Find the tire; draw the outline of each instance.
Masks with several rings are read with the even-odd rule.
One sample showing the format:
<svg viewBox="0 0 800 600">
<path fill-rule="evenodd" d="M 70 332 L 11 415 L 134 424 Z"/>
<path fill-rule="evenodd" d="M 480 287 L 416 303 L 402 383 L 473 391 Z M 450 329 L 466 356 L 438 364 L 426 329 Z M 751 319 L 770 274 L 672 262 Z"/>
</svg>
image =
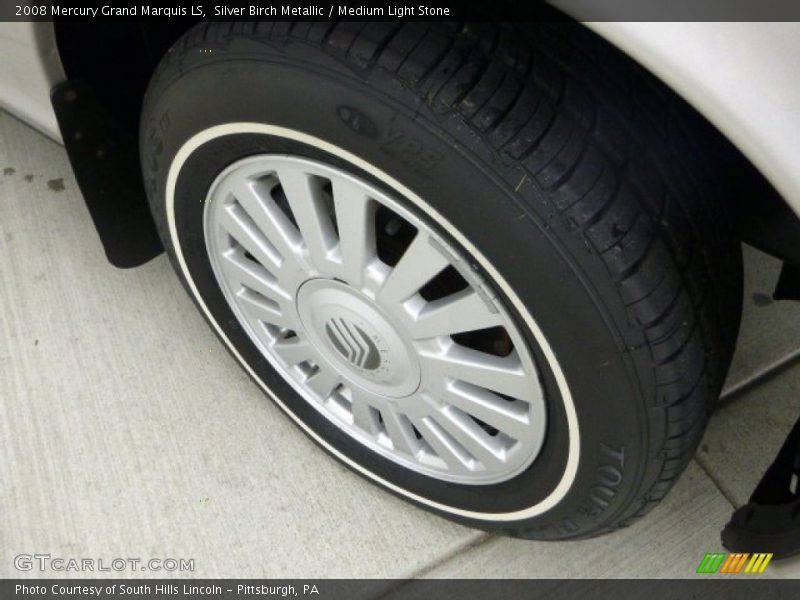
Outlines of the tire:
<svg viewBox="0 0 800 600">
<path fill-rule="evenodd" d="M 658 82 L 582 28 L 565 23 L 516 30 L 488 24 L 414 23 L 260 23 L 202 24 L 189 31 L 162 60 L 144 101 L 141 132 L 143 174 L 153 214 L 169 255 L 186 288 L 225 345 L 280 407 L 315 441 L 357 473 L 421 507 L 468 525 L 524 538 L 559 539 L 587 537 L 626 526 L 661 501 L 692 457 L 725 377 L 735 343 L 741 311 L 741 249 L 725 202 L 725 183 L 717 179 L 721 152 L 717 134 Z M 534 366 L 530 382 L 540 393 L 543 429 L 532 459 L 500 472 L 485 461 L 485 479 L 450 476 L 445 458 L 430 468 L 381 452 L 314 406 L 266 352 L 222 282 L 205 206 L 229 201 L 214 196 L 242 165 L 283 157 L 319 171 L 314 177 L 349 177 L 391 204 L 401 223 L 429 232 L 465 283 L 505 320 L 497 339 L 511 339 L 513 356 L 529 356 Z M 479 421 L 484 433 L 506 441 L 503 432 Z M 417 442 L 437 451 L 416 429 Z M 464 469 L 484 469 L 478 458 Z M 269 187 L 276 206 L 281 192 Z M 382 237 L 394 226 L 377 226 Z M 379 411 L 377 427 L 388 427 Z M 520 448 L 531 440 L 520 434 Z"/>
</svg>

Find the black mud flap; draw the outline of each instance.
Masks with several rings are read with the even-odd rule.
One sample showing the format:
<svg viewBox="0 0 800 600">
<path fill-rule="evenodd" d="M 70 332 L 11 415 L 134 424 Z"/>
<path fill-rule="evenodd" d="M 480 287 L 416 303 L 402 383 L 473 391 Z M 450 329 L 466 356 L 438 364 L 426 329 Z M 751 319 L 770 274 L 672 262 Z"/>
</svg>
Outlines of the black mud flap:
<svg viewBox="0 0 800 600">
<path fill-rule="evenodd" d="M 52 89 L 51 98 L 71 165 L 108 259 L 115 267 L 128 268 L 142 265 L 164 251 L 149 210 L 139 168 L 138 149 L 135 135 L 123 129 L 99 101 L 91 87 L 79 80 L 68 80 Z"/>
<path fill-rule="evenodd" d="M 747 504 L 735 511 L 730 521 L 725 527 L 721 534 L 723 546 L 734 552 L 761 553 L 773 553 L 775 559 L 785 558 L 800 553 L 800 419 L 791 431 L 776 458 L 759 483 Z"/>
<path fill-rule="evenodd" d="M 800 267 L 788 263 L 784 263 L 773 297 L 776 300 L 796 300 L 800 301 Z"/>
</svg>

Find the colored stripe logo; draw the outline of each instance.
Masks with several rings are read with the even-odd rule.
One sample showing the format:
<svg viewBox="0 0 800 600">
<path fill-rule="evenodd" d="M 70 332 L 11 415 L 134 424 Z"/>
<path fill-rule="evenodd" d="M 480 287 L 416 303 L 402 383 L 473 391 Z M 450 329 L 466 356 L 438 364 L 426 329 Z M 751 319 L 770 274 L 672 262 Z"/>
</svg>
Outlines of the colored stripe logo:
<svg viewBox="0 0 800 600">
<path fill-rule="evenodd" d="M 706 553 L 695 573 L 702 574 L 712 574 L 716 573 L 727 574 L 738 574 L 742 573 L 755 574 L 763 573 L 773 556 L 773 553 Z"/>
</svg>

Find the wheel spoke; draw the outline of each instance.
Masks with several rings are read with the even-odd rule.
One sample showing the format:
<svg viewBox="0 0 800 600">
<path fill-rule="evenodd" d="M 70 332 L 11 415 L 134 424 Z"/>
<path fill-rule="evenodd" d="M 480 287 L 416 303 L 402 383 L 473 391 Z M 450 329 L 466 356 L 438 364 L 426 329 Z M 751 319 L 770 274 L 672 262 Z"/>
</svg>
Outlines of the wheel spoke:
<svg viewBox="0 0 800 600">
<path fill-rule="evenodd" d="M 280 254 L 284 261 L 296 261 L 296 247 L 299 241 L 299 235 L 296 229 L 284 212 L 280 209 L 272 198 L 266 195 L 259 194 L 254 188 L 254 183 L 246 180 L 236 182 L 231 186 L 230 191 L 255 225 Z M 234 207 L 228 207 L 229 211 Z"/>
<path fill-rule="evenodd" d="M 229 251 L 223 258 L 221 263 L 226 274 L 230 279 L 257 292 L 263 296 L 279 304 L 291 299 L 290 295 L 283 291 L 277 284 L 274 276 L 261 266 L 245 258 L 239 251 Z"/>
<path fill-rule="evenodd" d="M 470 417 L 458 409 L 448 408 L 435 413 L 430 417 L 464 449 L 487 469 L 491 469 L 501 467 L 503 461 L 501 457 L 502 450 L 496 440 L 490 436 Z"/>
<path fill-rule="evenodd" d="M 451 473 L 464 475 L 471 473 L 474 465 L 474 459 L 438 424 L 430 417 L 413 419 L 413 424 L 438 457 L 444 461 Z"/>
<path fill-rule="evenodd" d="M 351 387 L 351 407 L 354 425 L 364 431 L 373 436 L 379 435 L 381 428 L 378 413 L 366 400 L 367 396 L 363 391 Z"/>
<path fill-rule="evenodd" d="M 445 335 L 451 335 L 464 332 L 490 328 L 503 324 L 503 318 L 496 310 L 492 311 L 479 294 L 468 288 L 451 295 L 428 303 L 424 306 L 409 328 L 413 339 L 421 339 Z"/>
<path fill-rule="evenodd" d="M 236 242 L 248 252 L 259 262 L 266 267 L 279 268 L 283 259 L 280 254 L 257 227 L 240 205 L 232 205 L 222 208 L 218 223 Z"/>
<path fill-rule="evenodd" d="M 392 270 L 378 293 L 378 301 L 386 303 L 403 302 L 419 290 L 429 281 L 449 265 L 447 258 L 432 245 L 430 236 L 420 230 L 415 237 L 399 261 Z"/>
<path fill-rule="evenodd" d="M 322 179 L 308 174 L 301 167 L 286 165 L 279 169 L 278 176 L 291 209 L 299 228 L 302 239 L 309 253 L 312 263 L 319 268 L 325 268 L 329 260 L 330 251 L 336 245 L 336 235 L 329 210 L 323 198 Z"/>
<path fill-rule="evenodd" d="M 308 361 L 317 361 L 317 353 L 310 343 L 300 337 L 296 336 L 290 339 L 276 341 L 272 346 L 273 351 L 285 361 L 287 365 L 292 366 Z"/>
<path fill-rule="evenodd" d="M 433 355 L 421 354 L 421 360 L 432 372 L 442 376 L 462 381 L 515 398 L 531 402 L 538 398 L 537 386 L 534 386 L 523 368 L 516 351 L 504 358 L 460 346 L 453 345 L 447 353 Z"/>
<path fill-rule="evenodd" d="M 306 384 L 324 400 L 329 398 L 334 390 L 341 382 L 341 377 L 336 371 L 331 368 L 325 367 L 320 367 L 317 372 L 306 380 Z"/>
<path fill-rule="evenodd" d="M 240 305 L 248 317 L 280 327 L 291 328 L 296 327 L 295 323 L 285 312 L 281 310 L 278 304 L 245 287 L 236 294 L 239 299 Z"/>
<path fill-rule="evenodd" d="M 488 390 L 458 381 L 451 384 L 443 400 L 516 440 L 523 439 L 530 431 L 529 405 L 525 402 L 518 400 L 511 401 L 498 396 Z"/>
<path fill-rule="evenodd" d="M 413 431 L 411 423 L 409 419 L 403 415 L 401 415 L 390 409 L 383 409 L 381 415 L 388 435 L 392 442 L 394 449 L 414 457 L 420 448 L 420 443 Z"/>
<path fill-rule="evenodd" d="M 332 180 L 332 186 L 337 222 L 339 231 L 343 278 L 355 287 L 361 287 L 366 269 L 376 255 L 375 226 L 375 203 L 368 197 L 363 188 L 344 178 Z"/>
</svg>

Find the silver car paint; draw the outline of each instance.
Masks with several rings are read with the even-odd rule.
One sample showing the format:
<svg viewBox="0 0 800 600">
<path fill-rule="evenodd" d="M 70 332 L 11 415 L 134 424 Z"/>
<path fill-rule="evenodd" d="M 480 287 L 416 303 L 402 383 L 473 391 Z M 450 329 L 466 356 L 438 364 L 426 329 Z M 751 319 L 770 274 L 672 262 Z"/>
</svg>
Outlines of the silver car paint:
<svg viewBox="0 0 800 600">
<path fill-rule="evenodd" d="M 22 22 L 0 22 L 0 71 L 0 107 L 20 118 L 57 141 L 61 141 L 60 133 L 50 99 L 50 91 L 55 84 L 64 80 L 65 76 L 57 51 L 52 23 Z"/>
<path fill-rule="evenodd" d="M 780 192 L 796 213 L 800 215 L 800 64 L 800 23 L 738 23 L 594 22 L 587 25 L 651 71 L 674 89 L 721 130 L 763 173 Z M 55 44 L 52 23 L 10 23 L 0 23 L 0 95 L 0 106 L 57 140 L 60 135 L 49 97 L 52 86 L 65 78 Z M 573 17 L 580 19 L 583 3 L 579 0 L 550 0 Z"/>
</svg>

